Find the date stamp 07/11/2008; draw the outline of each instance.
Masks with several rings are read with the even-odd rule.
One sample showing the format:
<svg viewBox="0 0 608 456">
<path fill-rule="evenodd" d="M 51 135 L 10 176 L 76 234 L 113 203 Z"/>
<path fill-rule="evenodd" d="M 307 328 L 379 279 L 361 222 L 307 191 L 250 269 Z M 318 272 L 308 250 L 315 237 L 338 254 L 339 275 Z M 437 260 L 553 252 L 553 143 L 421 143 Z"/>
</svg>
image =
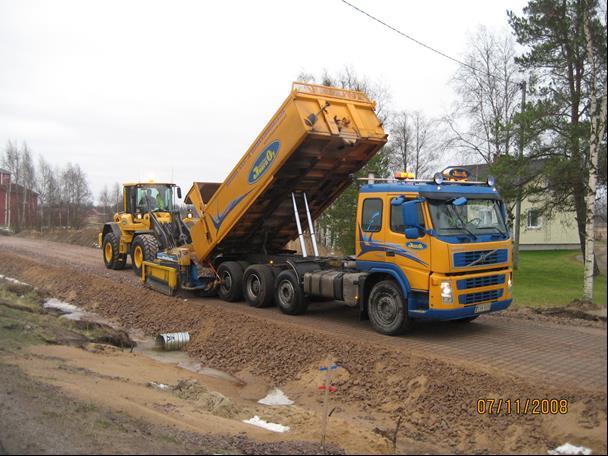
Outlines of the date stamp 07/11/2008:
<svg viewBox="0 0 608 456">
<path fill-rule="evenodd" d="M 568 413 L 568 400 L 564 399 L 491 399 L 481 399 L 477 400 L 477 406 L 476 410 L 479 415 L 561 415 Z"/>
</svg>

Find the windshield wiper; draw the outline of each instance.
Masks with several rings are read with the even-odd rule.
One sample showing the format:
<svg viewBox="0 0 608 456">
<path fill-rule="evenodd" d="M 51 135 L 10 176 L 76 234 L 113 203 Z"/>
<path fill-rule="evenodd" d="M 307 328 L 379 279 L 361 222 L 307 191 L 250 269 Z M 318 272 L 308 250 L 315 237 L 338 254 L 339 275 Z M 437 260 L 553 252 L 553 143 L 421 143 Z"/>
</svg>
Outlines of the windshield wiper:
<svg viewBox="0 0 608 456">
<path fill-rule="evenodd" d="M 461 224 L 460 228 L 466 232 L 473 237 L 474 240 L 478 240 L 477 236 L 470 230 L 466 227 L 466 224 L 460 216 L 454 207 L 450 204 L 446 205 L 451 209 L 453 213 L 460 222 Z"/>
</svg>

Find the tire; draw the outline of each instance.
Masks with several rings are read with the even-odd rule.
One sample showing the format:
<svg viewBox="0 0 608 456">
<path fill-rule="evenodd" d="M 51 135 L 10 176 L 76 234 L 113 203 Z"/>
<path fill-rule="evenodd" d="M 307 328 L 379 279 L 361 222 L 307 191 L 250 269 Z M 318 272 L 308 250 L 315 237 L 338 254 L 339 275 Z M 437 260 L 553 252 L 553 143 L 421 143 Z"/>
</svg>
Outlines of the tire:
<svg viewBox="0 0 608 456">
<path fill-rule="evenodd" d="M 247 267 L 244 273 L 243 280 L 243 294 L 245 299 L 250 306 L 258 308 L 267 307 L 271 306 L 274 301 L 274 274 L 271 267 L 261 264 Z"/>
<path fill-rule="evenodd" d="M 246 270 L 251 264 L 250 262 L 242 260 L 238 260 L 237 262 L 241 267 L 243 271 L 247 271 Z"/>
<path fill-rule="evenodd" d="M 479 317 L 479 315 L 475 315 L 477 316 L 473 316 L 459 319 L 454 320 L 450 320 L 451 322 L 458 323 L 469 323 L 473 321 Z"/>
<path fill-rule="evenodd" d="M 283 313 L 290 315 L 299 315 L 305 313 L 308 306 L 308 301 L 301 286 L 300 285 L 294 272 L 290 270 L 284 270 L 276 276 L 275 285 L 275 302 Z"/>
<path fill-rule="evenodd" d="M 367 306 L 368 314 L 371 323 L 374 329 L 379 332 L 386 335 L 397 335 L 405 333 L 411 326 L 411 322 L 408 317 L 406 303 L 399 286 L 393 280 L 385 280 L 379 282 L 374 285 L 370 293 Z"/>
<path fill-rule="evenodd" d="M 119 252 L 119 240 L 114 233 L 110 232 L 105 235 L 102 242 L 102 253 L 104 261 L 106 268 L 115 270 L 119 270 L 124 268 L 126 263 L 126 255 L 121 255 Z"/>
<path fill-rule="evenodd" d="M 151 261 L 155 259 L 159 249 L 159 245 L 157 240 L 153 235 L 147 234 L 141 234 L 136 236 L 131 245 L 131 254 L 132 268 L 135 274 L 139 277 L 141 277 L 143 261 Z"/>
<path fill-rule="evenodd" d="M 243 285 L 243 270 L 241 266 L 238 262 L 228 261 L 223 263 L 219 266 L 217 271 L 221 282 L 218 288 L 218 294 L 221 299 L 228 302 L 234 302 L 242 300 Z"/>
</svg>

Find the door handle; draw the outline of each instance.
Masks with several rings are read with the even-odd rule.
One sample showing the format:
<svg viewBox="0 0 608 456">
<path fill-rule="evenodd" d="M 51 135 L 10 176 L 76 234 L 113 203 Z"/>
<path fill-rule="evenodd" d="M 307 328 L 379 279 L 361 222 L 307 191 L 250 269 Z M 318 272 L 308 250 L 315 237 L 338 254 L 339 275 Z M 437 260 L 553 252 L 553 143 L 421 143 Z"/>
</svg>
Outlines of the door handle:
<svg viewBox="0 0 608 456">
<path fill-rule="evenodd" d="M 387 251 L 386 254 L 386 256 L 393 257 L 395 256 L 395 252 L 389 251 Z"/>
</svg>

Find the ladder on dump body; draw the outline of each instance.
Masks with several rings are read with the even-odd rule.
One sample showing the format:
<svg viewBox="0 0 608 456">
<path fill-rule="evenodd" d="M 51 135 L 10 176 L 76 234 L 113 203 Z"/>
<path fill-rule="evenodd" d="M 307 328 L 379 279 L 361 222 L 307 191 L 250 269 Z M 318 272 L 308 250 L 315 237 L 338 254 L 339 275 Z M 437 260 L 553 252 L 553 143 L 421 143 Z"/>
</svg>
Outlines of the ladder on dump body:
<svg viewBox="0 0 608 456">
<path fill-rule="evenodd" d="M 296 201 L 296 197 L 294 192 L 291 193 L 292 199 L 296 224 L 303 257 L 308 257 L 307 250 L 305 244 L 305 240 L 303 232 L 300 221 L 298 209 Z M 304 191 L 302 194 L 307 216 L 308 223 L 311 241 L 315 258 L 319 256 L 314 228 L 308 205 L 306 193 Z"/>
</svg>

